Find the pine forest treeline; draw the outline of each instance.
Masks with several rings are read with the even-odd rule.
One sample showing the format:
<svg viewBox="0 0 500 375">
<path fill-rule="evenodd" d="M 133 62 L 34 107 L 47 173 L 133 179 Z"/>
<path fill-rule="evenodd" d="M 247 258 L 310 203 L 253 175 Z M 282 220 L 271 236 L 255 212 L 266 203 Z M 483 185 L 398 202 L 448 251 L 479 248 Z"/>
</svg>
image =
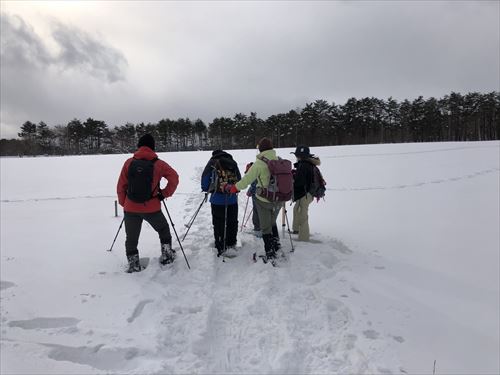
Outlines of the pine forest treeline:
<svg viewBox="0 0 500 375">
<path fill-rule="evenodd" d="M 384 100 L 375 98 L 349 99 L 342 106 L 322 100 L 306 104 L 303 108 L 273 115 L 264 120 L 260 118 L 253 111 L 250 115 L 238 113 L 231 117 L 217 117 L 208 125 L 199 119 L 193 121 L 188 118 L 174 120 L 166 118 L 154 123 L 128 123 L 110 128 L 106 122 L 89 118 L 84 121 L 73 119 L 65 125 L 49 126 L 42 121 L 37 124 L 30 121 L 23 123 L 19 135 L 20 139 L 0 140 L 1 155 L 57 155 L 111 153 L 127 153 L 135 150 L 138 138 L 145 133 L 150 133 L 156 138 L 156 152 L 191 150 L 254 148 L 259 139 L 264 136 L 272 138 L 275 147 L 294 147 L 299 144 L 314 146 L 385 143 L 498 140 L 500 136 L 500 92 L 494 92 L 483 94 L 474 92 L 464 95 L 453 92 L 440 99 L 419 97 L 412 101 L 406 100 L 399 102 L 391 98 Z"/>
</svg>

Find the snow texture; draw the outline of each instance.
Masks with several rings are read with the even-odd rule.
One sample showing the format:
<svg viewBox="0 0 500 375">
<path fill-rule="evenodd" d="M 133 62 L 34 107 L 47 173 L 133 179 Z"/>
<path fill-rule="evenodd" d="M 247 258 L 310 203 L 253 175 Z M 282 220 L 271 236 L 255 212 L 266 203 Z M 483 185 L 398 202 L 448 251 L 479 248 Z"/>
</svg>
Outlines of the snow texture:
<svg viewBox="0 0 500 375">
<path fill-rule="evenodd" d="M 140 256 L 152 258 L 148 268 L 141 273 L 125 274 L 124 229 L 120 232 L 112 252 L 107 252 L 123 217 L 114 217 L 115 185 L 121 167 L 128 155 L 1 159 L 1 374 L 198 373 L 330 374 L 334 373 L 431 374 L 436 359 L 436 374 L 499 374 L 499 176 L 500 142 L 481 142 L 328 147 L 311 149 L 322 159 L 321 169 L 328 184 L 325 201 L 310 205 L 311 243 L 294 241 L 295 250 L 277 267 L 251 260 L 254 252 L 263 252 L 262 239 L 255 236 L 248 225 L 239 235 L 238 257 L 223 261 L 214 254 L 209 202 L 203 205 L 183 245 L 192 269 L 188 270 L 180 251 L 174 264 L 162 269 L 158 263 L 161 248 L 156 233 L 144 223 L 139 245 Z M 180 238 L 203 197 L 198 179 L 211 152 L 178 152 L 158 155 L 179 172 L 181 182 L 175 195 L 166 201 Z M 255 158 L 256 150 L 231 151 L 241 169 Z M 284 251 L 291 250 L 288 234 L 281 232 Z M 240 193 L 240 227 L 247 197 Z M 277 149 L 279 156 L 291 159 L 290 149 Z M 288 206 L 288 219 L 292 220 L 292 206 Z M 180 250 L 174 237 L 174 249 Z"/>
</svg>

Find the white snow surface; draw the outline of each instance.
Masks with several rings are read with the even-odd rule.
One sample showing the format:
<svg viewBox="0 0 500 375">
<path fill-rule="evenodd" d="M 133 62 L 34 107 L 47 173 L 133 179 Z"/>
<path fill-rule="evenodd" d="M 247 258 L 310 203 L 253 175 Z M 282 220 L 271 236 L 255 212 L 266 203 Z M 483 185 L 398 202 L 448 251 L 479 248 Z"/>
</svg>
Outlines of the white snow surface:
<svg viewBox="0 0 500 375">
<path fill-rule="evenodd" d="M 2 374 L 81 374 L 110 373 L 133 374 L 188 373 L 344 374 L 353 373 L 432 374 L 436 360 L 436 374 L 499 374 L 499 288 L 499 198 L 500 142 L 463 143 L 405 144 L 312 148 L 322 161 L 321 169 L 329 185 L 325 200 L 310 206 L 311 243 L 294 242 L 295 252 L 278 268 L 251 259 L 254 251 L 262 251 L 263 241 L 252 234 L 250 224 L 238 235 L 242 245 L 236 258 L 223 262 L 214 255 L 210 205 L 204 204 L 183 245 L 192 270 L 188 270 L 181 252 L 172 266 L 162 271 L 157 262 L 160 251 L 159 239 L 150 226 L 144 223 L 139 244 L 140 255 L 152 259 L 147 269 L 140 273 L 125 274 L 124 228 L 120 232 L 112 252 L 108 252 L 123 216 L 114 217 L 115 186 L 122 164 L 130 155 L 19 158 L 1 158 L 1 336 L 0 369 Z M 181 175 L 178 190 L 166 203 L 181 238 L 187 223 L 203 199 L 198 180 L 211 152 L 159 153 Z M 256 150 L 230 150 L 243 172 L 246 163 L 255 159 Z M 247 195 L 239 194 L 239 220 L 241 225 Z M 292 149 L 277 149 L 279 156 L 293 160 Z M 290 238 L 282 233 L 284 251 L 290 251 Z M 180 249 L 174 235 L 174 248 Z"/>
</svg>

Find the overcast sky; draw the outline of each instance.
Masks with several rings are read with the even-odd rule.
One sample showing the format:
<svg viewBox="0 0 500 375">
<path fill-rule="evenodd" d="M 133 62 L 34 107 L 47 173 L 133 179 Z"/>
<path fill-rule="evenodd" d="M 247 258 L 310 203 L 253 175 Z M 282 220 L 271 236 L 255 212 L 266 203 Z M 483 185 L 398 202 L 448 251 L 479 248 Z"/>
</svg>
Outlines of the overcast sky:
<svg viewBox="0 0 500 375">
<path fill-rule="evenodd" d="M 488 92 L 500 90 L 500 1 L 310 1 L 274 2 L 252 1 L 217 2 L 131 1 L 52 2 L 1 1 L 1 98 L 0 117 L 2 138 L 16 137 L 21 123 L 45 121 L 49 126 L 66 123 L 75 117 L 84 120 L 89 117 L 105 121 L 110 127 L 128 122 L 155 122 L 163 118 L 201 118 L 207 123 L 217 116 L 232 116 L 236 113 L 255 111 L 261 118 L 300 107 L 319 98 L 342 104 L 350 97 L 407 98 L 443 96 L 453 91 L 465 93 L 473 91 Z"/>
</svg>

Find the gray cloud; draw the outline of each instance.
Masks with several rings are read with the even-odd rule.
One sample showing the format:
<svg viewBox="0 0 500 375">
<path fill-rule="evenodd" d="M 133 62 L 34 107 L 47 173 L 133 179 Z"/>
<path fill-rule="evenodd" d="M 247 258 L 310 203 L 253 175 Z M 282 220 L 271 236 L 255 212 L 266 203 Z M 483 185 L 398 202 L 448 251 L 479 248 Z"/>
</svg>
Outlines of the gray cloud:
<svg viewBox="0 0 500 375">
<path fill-rule="evenodd" d="M 36 33 L 33 28 L 17 15 L 12 16 L 1 13 L 2 34 L 1 43 L 1 63 L 10 66 L 17 66 L 22 65 L 26 68 L 45 68 L 53 65 L 56 69 L 76 69 L 95 77 L 99 79 L 103 78 L 111 83 L 125 79 L 125 70 L 127 66 L 127 61 L 123 53 L 111 46 L 107 45 L 93 36 L 74 27 L 70 27 L 58 22 L 52 22 L 52 37 L 60 52 L 51 54 L 42 40 Z"/>
<path fill-rule="evenodd" d="M 107 117 L 101 109 L 106 101 L 110 102 L 113 90 L 108 89 L 107 95 L 103 94 L 102 85 L 106 82 L 116 84 L 125 80 L 126 59 L 120 51 L 98 40 L 89 34 L 73 27 L 68 27 L 58 22 L 51 23 L 51 34 L 58 51 L 50 51 L 46 44 L 30 25 L 18 16 L 1 13 L 1 23 L 0 76 L 1 76 L 0 97 L 1 137 L 16 137 L 21 124 L 28 120 L 37 122 L 43 120 L 52 125 L 66 122 L 74 117 L 84 118 L 99 115 L 103 118 Z"/>
<path fill-rule="evenodd" d="M 55 21 L 52 36 L 57 43 L 61 50 L 57 58 L 57 62 L 68 68 L 77 67 L 97 77 L 104 77 L 110 82 L 115 82 L 125 79 L 125 69 L 127 65 L 127 61 L 123 53 L 116 49 L 103 43 L 90 35 L 76 28 L 67 26 Z"/>
<path fill-rule="evenodd" d="M 181 2 L 111 2 L 85 7 L 85 15 L 70 14 L 71 24 L 50 20 L 50 40 L 58 48 L 49 52 L 44 41 L 23 19 L 2 18 L 1 105 L 2 127 L 19 125 L 26 120 L 45 121 L 49 124 L 65 123 L 74 117 L 85 118 L 90 116 L 104 120 L 111 126 L 131 121 L 156 121 L 163 117 L 199 117 L 208 123 L 216 116 L 231 116 L 238 112 L 255 111 L 262 117 L 296 108 L 316 99 L 324 99 L 342 104 L 350 97 L 408 98 L 442 96 L 454 91 L 463 92 L 500 90 L 499 61 L 500 27 L 498 2 L 398 1 L 342 2 Z M 100 30 L 119 50 L 95 36 L 89 30 Z"/>
<path fill-rule="evenodd" d="M 11 16 L 1 13 L 0 16 L 2 38 L 1 36 L 0 49 L 2 64 L 13 65 L 38 66 L 51 64 L 53 60 L 41 39 L 35 32 L 33 28 L 29 25 L 19 16 Z"/>
</svg>

